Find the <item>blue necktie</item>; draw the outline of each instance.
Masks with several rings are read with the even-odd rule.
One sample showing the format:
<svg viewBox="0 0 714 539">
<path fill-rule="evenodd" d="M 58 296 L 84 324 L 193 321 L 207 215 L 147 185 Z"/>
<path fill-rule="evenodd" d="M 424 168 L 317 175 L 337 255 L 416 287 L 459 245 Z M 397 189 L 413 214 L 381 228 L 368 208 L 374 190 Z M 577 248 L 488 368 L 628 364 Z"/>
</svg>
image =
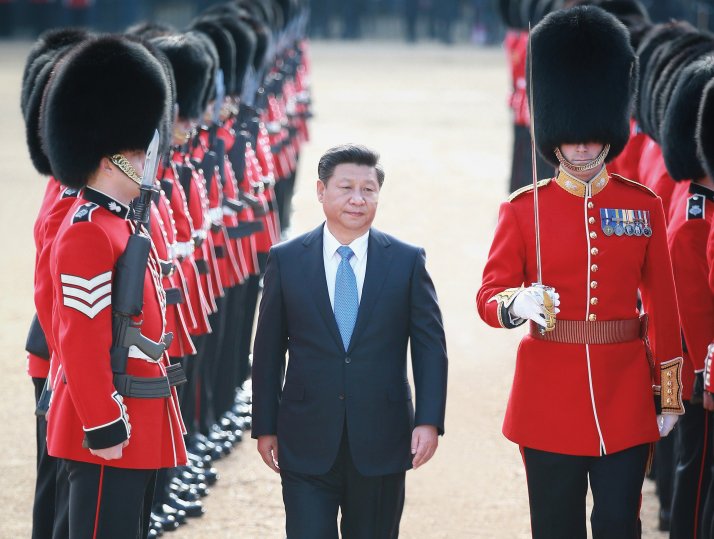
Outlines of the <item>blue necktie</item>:
<svg viewBox="0 0 714 539">
<path fill-rule="evenodd" d="M 334 307 L 335 318 L 341 335 L 345 350 L 348 349 L 357 317 L 359 305 L 358 293 L 356 279 L 354 272 L 349 261 L 354 254 L 351 248 L 347 246 L 340 246 L 337 251 L 341 258 L 341 260 L 337 270 L 335 284 Z"/>
</svg>

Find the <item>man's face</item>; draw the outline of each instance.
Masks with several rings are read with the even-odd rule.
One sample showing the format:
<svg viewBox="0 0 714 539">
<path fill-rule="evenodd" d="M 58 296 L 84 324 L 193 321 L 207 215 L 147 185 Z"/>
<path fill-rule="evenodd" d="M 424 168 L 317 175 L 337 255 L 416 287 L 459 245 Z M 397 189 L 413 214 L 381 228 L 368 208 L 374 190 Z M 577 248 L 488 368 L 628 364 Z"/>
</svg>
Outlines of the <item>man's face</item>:
<svg viewBox="0 0 714 539">
<path fill-rule="evenodd" d="M 589 143 L 563 144 L 560 145 L 560 149 L 562 154 L 566 160 L 575 165 L 583 165 L 588 163 L 597 158 L 604 148 L 603 144 L 595 142 L 591 142 Z"/>
<path fill-rule="evenodd" d="M 378 201 L 380 188 L 375 169 L 369 166 L 349 163 L 344 163 L 336 166 L 333 174 L 329 179 L 326 184 L 318 179 L 317 186 L 318 199 L 322 204 L 328 225 L 333 232 L 345 234 L 353 238 L 357 237 L 368 231 L 375 217 Z"/>
<path fill-rule="evenodd" d="M 189 139 L 196 124 L 196 122 L 187 119 L 183 119 L 179 118 L 174 122 L 173 133 L 173 145 L 181 145 L 186 143 Z"/>
</svg>

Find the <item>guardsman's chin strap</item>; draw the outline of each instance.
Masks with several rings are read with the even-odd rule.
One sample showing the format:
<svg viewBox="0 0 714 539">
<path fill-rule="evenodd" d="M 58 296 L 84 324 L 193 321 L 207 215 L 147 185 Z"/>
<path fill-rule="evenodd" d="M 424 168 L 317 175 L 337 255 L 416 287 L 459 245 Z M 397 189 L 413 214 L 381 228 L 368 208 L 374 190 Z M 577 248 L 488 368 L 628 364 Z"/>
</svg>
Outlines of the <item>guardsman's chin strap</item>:
<svg viewBox="0 0 714 539">
<path fill-rule="evenodd" d="M 609 153 L 610 148 L 610 144 L 606 144 L 603 149 L 597 157 L 589 162 L 582 165 L 576 165 L 567 160 L 562 154 L 559 147 L 554 148 L 554 152 L 561 166 L 572 172 L 584 172 L 592 170 L 601 166 Z"/>
<path fill-rule="evenodd" d="M 123 154 L 118 153 L 109 157 L 113 164 L 117 166 L 123 173 L 138 185 L 141 186 L 142 180 L 131 163 Z"/>
</svg>

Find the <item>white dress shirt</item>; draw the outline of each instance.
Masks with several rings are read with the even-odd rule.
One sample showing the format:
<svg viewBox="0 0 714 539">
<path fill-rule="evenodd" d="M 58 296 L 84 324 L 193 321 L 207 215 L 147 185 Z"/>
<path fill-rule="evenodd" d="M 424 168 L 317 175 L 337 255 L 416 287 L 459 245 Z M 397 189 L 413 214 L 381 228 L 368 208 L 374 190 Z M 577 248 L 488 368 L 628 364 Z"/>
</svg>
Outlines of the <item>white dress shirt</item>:
<svg viewBox="0 0 714 539">
<path fill-rule="evenodd" d="M 341 257 L 336 250 L 342 245 L 332 234 L 325 223 L 323 230 L 323 252 L 325 273 L 330 302 L 334 312 L 335 283 L 337 270 L 341 261 Z M 348 246 L 353 250 L 354 254 L 349 261 L 355 274 L 358 294 L 358 300 L 361 301 L 362 292 L 365 276 L 367 262 L 369 231 L 363 235 L 355 239 Z"/>
</svg>

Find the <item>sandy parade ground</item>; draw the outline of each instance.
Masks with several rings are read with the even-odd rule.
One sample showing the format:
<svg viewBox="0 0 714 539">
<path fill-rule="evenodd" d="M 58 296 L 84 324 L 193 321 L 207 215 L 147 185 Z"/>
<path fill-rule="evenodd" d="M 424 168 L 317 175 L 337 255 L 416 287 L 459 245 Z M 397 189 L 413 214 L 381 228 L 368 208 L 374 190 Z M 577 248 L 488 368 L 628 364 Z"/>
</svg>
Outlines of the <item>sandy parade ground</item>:
<svg viewBox="0 0 714 539">
<path fill-rule="evenodd" d="M 498 205 L 505 196 L 510 163 L 511 126 L 506 102 L 508 74 L 503 50 L 462 46 L 451 48 L 427 44 L 413 47 L 394 43 L 350 43 L 316 42 L 312 48 L 315 115 L 311 127 L 312 139 L 302 154 L 291 234 L 295 235 L 316 226 L 322 220 L 314 189 L 317 159 L 328 146 L 343 142 L 362 142 L 380 151 L 386 175 L 375 226 L 425 248 L 445 319 L 450 365 L 446 433 L 433 460 L 422 469 L 407 474 L 407 499 L 401 528 L 404 539 L 526 538 L 530 536 L 525 475 L 517 448 L 501 435 L 501 423 L 511 382 L 516 348 L 524 329 L 510 331 L 490 329 L 477 318 L 474 300 L 496 220 Z M 32 169 L 24 142 L 24 129 L 19 111 L 19 90 L 22 68 L 30 42 L 0 44 L 0 152 L 1 174 L 0 223 L 3 242 L 0 269 L 0 420 L 3 434 L 0 456 L 0 538 L 30 537 L 35 450 L 32 384 L 25 372 L 24 340 L 33 313 L 32 282 L 34 255 L 32 228 L 45 183 Z M 204 538 L 277 539 L 284 538 L 280 479 L 261 462 L 253 441 L 247 437 L 229 457 L 217 464 L 221 478 L 205 501 L 208 513 L 201 519 L 193 520 L 169 537 L 185 539 Z M 651 482 L 646 480 L 643 507 L 644 538 L 665 537 L 656 531 L 656 503 Z"/>
</svg>

